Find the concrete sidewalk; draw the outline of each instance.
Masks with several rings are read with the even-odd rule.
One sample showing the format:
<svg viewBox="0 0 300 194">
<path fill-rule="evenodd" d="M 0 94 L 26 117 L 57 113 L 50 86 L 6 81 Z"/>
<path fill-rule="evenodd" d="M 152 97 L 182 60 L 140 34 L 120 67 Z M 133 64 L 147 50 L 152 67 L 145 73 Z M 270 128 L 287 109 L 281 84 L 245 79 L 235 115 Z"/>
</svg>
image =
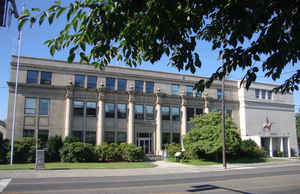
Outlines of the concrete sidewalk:
<svg viewBox="0 0 300 194">
<path fill-rule="evenodd" d="M 179 174 L 182 173 L 192 173 L 220 171 L 233 170 L 245 169 L 262 168 L 272 168 L 288 166 L 300 166 L 300 160 L 287 160 L 289 161 L 271 162 L 265 163 L 243 164 L 229 164 L 227 169 L 223 169 L 222 165 L 217 165 L 197 166 L 171 162 L 161 161 L 157 161 L 153 163 L 159 166 L 152 168 L 146 168 L 124 169 L 85 169 L 63 170 L 4 170 L 0 171 L 0 179 L 9 178 L 19 178 L 23 179 L 30 178 L 43 178 L 66 177 L 95 177 L 118 176 L 128 176 L 151 175 Z"/>
</svg>

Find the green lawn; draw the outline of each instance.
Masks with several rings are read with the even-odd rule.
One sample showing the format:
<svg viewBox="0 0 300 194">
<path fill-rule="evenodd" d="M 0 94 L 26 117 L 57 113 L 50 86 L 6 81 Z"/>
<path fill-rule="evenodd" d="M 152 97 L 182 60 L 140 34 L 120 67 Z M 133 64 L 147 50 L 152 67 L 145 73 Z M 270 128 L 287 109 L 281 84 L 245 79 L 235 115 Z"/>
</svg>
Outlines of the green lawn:
<svg viewBox="0 0 300 194">
<path fill-rule="evenodd" d="M 58 169 L 56 170 L 71 169 L 111 169 L 132 168 L 152 168 L 157 166 L 150 162 L 100 162 L 98 163 L 47 163 L 45 164 L 45 168 L 49 170 L 53 170 Z M 0 170 L 13 170 L 30 169 L 34 169 L 35 165 L 36 164 L 31 163 L 29 164 L 13 164 L 13 166 L 7 165 L 0 165 Z"/>
</svg>

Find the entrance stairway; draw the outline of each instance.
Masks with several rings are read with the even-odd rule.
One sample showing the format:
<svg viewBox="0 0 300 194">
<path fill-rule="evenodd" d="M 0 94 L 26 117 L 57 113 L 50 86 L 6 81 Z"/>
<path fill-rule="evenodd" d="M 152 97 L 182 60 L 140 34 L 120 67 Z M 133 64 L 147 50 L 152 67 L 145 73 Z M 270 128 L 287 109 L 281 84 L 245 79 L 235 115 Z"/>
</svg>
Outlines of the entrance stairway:
<svg viewBox="0 0 300 194">
<path fill-rule="evenodd" d="M 157 161 L 162 160 L 162 156 L 158 155 L 150 154 L 146 154 L 145 157 L 145 161 Z"/>
</svg>

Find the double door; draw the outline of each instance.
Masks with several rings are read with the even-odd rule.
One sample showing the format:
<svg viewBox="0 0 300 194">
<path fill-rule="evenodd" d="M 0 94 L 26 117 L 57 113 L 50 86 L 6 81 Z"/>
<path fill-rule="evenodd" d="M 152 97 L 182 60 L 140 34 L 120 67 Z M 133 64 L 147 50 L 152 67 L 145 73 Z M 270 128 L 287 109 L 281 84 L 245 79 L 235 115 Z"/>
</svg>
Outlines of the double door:
<svg viewBox="0 0 300 194">
<path fill-rule="evenodd" d="M 138 138 L 138 146 L 142 147 L 143 150 L 145 154 L 149 154 L 152 153 L 152 142 L 151 138 Z"/>
</svg>

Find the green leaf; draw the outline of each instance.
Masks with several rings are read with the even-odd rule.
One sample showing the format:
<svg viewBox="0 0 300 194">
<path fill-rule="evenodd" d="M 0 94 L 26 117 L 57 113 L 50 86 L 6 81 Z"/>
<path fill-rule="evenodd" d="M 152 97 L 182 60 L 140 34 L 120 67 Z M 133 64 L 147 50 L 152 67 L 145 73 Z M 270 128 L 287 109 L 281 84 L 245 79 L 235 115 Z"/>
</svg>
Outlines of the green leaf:
<svg viewBox="0 0 300 194">
<path fill-rule="evenodd" d="M 32 8 L 32 11 L 37 11 L 37 12 L 41 11 L 40 8 Z"/>
<path fill-rule="evenodd" d="M 50 24 L 54 23 L 53 22 L 53 18 L 54 20 L 55 13 L 52 13 L 48 18 L 49 25 Z"/>
<path fill-rule="evenodd" d="M 71 52 L 68 57 L 67 61 L 69 62 L 67 63 L 72 63 L 75 57 L 75 53 Z"/>
<path fill-rule="evenodd" d="M 67 9 L 63 7 L 61 8 L 60 9 L 57 14 L 56 17 L 57 18 L 59 18 L 62 13 Z"/>
<path fill-rule="evenodd" d="M 51 56 L 54 56 L 55 52 L 55 45 L 52 45 L 50 49 L 50 52 Z"/>
<path fill-rule="evenodd" d="M 84 42 L 80 42 L 80 46 L 83 51 L 87 50 L 86 49 L 86 46 Z"/>
<path fill-rule="evenodd" d="M 19 21 L 18 28 L 18 29 L 20 32 L 22 28 L 26 21 L 27 23 L 28 19 L 29 18 L 23 18 L 23 19 Z"/>
<path fill-rule="evenodd" d="M 34 24 L 36 21 L 36 17 L 31 17 L 30 20 L 30 27 L 32 28 Z"/>
<path fill-rule="evenodd" d="M 43 12 L 43 13 L 40 18 L 39 20 L 39 24 L 40 26 L 43 22 L 47 14 L 45 13 L 47 12 Z"/>
</svg>

